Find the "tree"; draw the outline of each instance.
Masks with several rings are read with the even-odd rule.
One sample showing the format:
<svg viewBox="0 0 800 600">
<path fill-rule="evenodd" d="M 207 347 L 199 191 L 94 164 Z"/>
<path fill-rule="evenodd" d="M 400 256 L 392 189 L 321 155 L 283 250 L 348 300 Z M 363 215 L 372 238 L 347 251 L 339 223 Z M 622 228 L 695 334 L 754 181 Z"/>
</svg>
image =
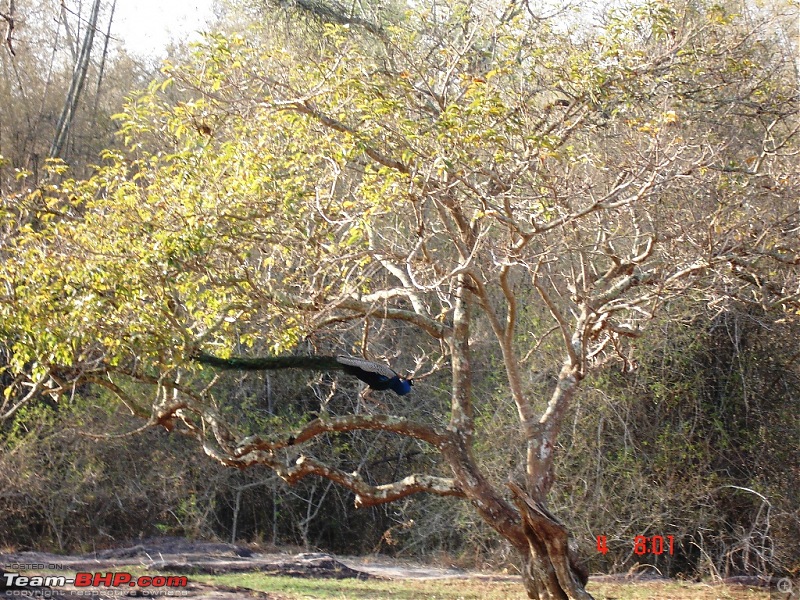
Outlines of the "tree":
<svg viewBox="0 0 800 600">
<path fill-rule="evenodd" d="M 63 146 L 70 128 L 78 102 L 86 80 L 95 32 L 97 28 L 100 5 L 100 0 L 95 0 L 92 7 L 84 38 L 81 46 L 80 55 L 74 71 L 67 98 L 63 109 L 56 126 L 56 135 L 48 154 L 52 158 L 60 157 L 63 151 Z"/>
<path fill-rule="evenodd" d="M 16 190 L 15 175 L 20 171 L 29 171 L 35 183 L 45 173 L 43 166 L 47 156 L 58 157 L 75 167 L 74 176 L 90 174 L 89 163 L 96 162 L 98 153 L 112 141 L 115 127 L 109 116 L 118 110 L 125 96 L 133 90 L 145 86 L 155 69 L 148 71 L 121 48 L 113 48 L 111 30 L 115 7 L 114 3 L 51 2 L 47 0 L 16 0 L 7 4 L 14 7 L 13 54 L 4 50 L 0 54 L 0 104 L 4 105 L 0 129 L 0 194 Z M 32 187 L 30 178 L 22 189 Z"/>
<path fill-rule="evenodd" d="M 37 394 L 63 395 L 81 385 L 102 385 L 147 422 L 196 437 L 207 456 L 232 467 L 265 464 L 290 483 L 314 474 L 351 489 L 360 507 L 389 502 L 422 492 L 465 499 L 525 560 L 524 581 L 531 598 L 587 598 L 585 573 L 569 547 L 568 532 L 548 507 L 556 442 L 568 406 L 591 371 L 616 362 L 627 370 L 635 365 L 625 344 L 678 294 L 697 294 L 717 303 L 745 292 L 792 315 L 797 313 L 797 209 L 789 199 L 798 174 L 792 160 L 798 128 L 789 66 L 747 23 L 717 5 L 676 8 L 655 2 L 610 15 L 606 25 L 579 38 L 515 5 L 498 15 L 470 3 L 424 7 L 375 32 L 328 24 L 316 43 L 265 36 L 256 44 L 235 36 L 210 36 L 190 63 L 171 68 L 119 117 L 129 152 L 110 152 L 94 177 L 37 189 L 22 205 L 5 204 L 14 221 L 3 240 L 3 330 L 12 377 L 5 388 L 3 417 Z M 305 340 L 322 354 L 348 344 L 375 358 L 404 350 L 404 365 L 423 377 L 410 401 L 389 398 L 379 410 L 342 412 L 323 400 L 318 414 L 279 419 L 252 431 L 216 393 L 216 380 L 193 356 L 292 351 Z M 439 468 L 372 483 L 349 469 L 347 434 L 370 431 L 412 439 L 439 460 Z M 510 473 L 487 473 L 473 450 L 484 434 L 475 413 L 488 407 L 517 414 L 519 447 L 509 449 Z M 492 395 L 476 395 L 476 365 L 494 353 Z M 546 399 L 535 396 L 532 381 L 549 368 L 557 373 Z M 561 355 L 556 365 L 541 364 L 555 343 Z M 430 415 L 428 404 L 446 402 L 446 416 Z M 322 456 L 320 443 L 341 443 L 339 452 Z"/>
</svg>

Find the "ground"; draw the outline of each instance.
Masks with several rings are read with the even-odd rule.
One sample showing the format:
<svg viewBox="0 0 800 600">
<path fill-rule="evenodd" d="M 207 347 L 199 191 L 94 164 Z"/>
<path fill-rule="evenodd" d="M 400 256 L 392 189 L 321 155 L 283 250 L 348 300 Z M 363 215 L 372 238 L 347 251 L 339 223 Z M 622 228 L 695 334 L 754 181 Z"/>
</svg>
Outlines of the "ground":
<svg viewBox="0 0 800 600">
<path fill-rule="evenodd" d="M 75 577 L 77 573 L 89 573 L 84 578 L 116 574 L 119 585 L 95 587 L 55 586 L 51 589 L 6 590 L 6 595 L 103 600 L 124 597 L 175 597 L 193 600 L 232 600 L 246 598 L 281 600 L 337 598 L 342 600 L 395 598 L 399 599 L 508 600 L 525 598 L 518 575 L 503 573 L 489 573 L 426 565 L 379 557 L 336 557 L 323 553 L 270 553 L 232 544 L 197 542 L 174 538 L 162 538 L 79 556 L 66 556 L 36 552 L 0 552 L 0 568 L 8 573 L 21 573 L 30 577 L 37 575 Z M 659 598 L 681 600 L 766 600 L 770 594 L 755 579 L 724 586 L 713 586 L 686 582 L 601 576 L 590 579 L 589 589 L 598 600 Z M 166 581 L 177 585 L 142 587 L 134 585 L 140 577 L 150 577 L 155 585 L 158 577 L 175 579 Z M 5 578 L 0 575 L 0 597 Z M 128 573 L 132 582 L 124 581 Z"/>
</svg>

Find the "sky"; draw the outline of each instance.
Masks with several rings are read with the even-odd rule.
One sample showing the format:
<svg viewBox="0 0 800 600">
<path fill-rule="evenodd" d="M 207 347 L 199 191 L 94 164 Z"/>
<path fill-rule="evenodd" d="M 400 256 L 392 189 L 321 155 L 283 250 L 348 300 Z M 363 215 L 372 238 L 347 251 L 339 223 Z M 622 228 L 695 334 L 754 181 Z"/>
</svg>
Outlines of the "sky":
<svg viewBox="0 0 800 600">
<path fill-rule="evenodd" d="M 213 0 L 117 0 L 112 27 L 112 36 L 121 40 L 130 52 L 143 56 L 158 58 L 166 56 L 165 49 L 172 40 L 191 41 L 198 39 L 196 31 L 204 26 L 213 16 Z"/>
</svg>

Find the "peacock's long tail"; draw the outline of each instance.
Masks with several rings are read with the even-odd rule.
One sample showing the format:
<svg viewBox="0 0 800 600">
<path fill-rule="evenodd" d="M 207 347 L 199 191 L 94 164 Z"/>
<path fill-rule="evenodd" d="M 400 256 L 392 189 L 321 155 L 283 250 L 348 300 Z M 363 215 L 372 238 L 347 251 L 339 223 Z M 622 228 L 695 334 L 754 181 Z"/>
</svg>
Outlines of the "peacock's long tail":
<svg viewBox="0 0 800 600">
<path fill-rule="evenodd" d="M 343 370 L 345 366 L 338 362 L 335 356 L 310 355 L 304 356 L 279 356 L 257 357 L 239 357 L 221 358 L 203 352 L 199 352 L 192 357 L 195 361 L 211 366 L 224 369 L 245 370 L 268 370 L 291 369 L 318 370 Z"/>
</svg>

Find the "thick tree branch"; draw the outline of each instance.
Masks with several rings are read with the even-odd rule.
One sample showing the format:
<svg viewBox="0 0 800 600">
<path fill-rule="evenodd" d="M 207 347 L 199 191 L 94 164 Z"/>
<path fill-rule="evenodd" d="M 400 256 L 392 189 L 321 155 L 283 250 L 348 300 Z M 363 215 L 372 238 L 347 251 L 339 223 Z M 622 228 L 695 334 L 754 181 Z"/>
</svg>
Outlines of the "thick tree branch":
<svg viewBox="0 0 800 600">
<path fill-rule="evenodd" d="M 572 343 L 572 336 L 568 325 L 565 318 L 548 293 L 539 281 L 538 273 L 534 273 L 533 280 L 533 284 L 542 299 L 553 317 L 557 322 L 563 338 L 568 355 L 572 364 L 575 365 L 579 364 L 579 358 L 574 349 Z"/>
<path fill-rule="evenodd" d="M 356 507 L 363 507 L 381 504 L 397 500 L 410 495 L 422 492 L 432 493 L 443 496 L 465 496 L 453 479 L 424 475 L 412 474 L 397 482 L 375 486 L 368 484 L 357 473 L 347 473 L 339 469 L 331 467 L 313 458 L 301 455 L 293 466 L 276 468 L 278 475 L 288 483 L 292 484 L 311 474 L 323 477 L 339 484 L 351 490 L 356 493 L 355 503 Z"/>
<path fill-rule="evenodd" d="M 441 339 L 451 334 L 451 327 L 411 310 L 401 309 L 362 301 L 355 298 L 346 298 L 336 302 L 336 307 L 354 311 L 364 316 L 374 316 L 386 319 L 404 321 L 416 325 L 436 339 Z"/>
<path fill-rule="evenodd" d="M 281 434 L 280 439 L 268 439 L 259 435 L 247 437 L 239 442 L 233 453 L 235 457 L 243 457 L 249 453 L 257 451 L 272 451 L 301 444 L 317 436 L 330 432 L 340 432 L 364 430 L 383 431 L 391 432 L 424 441 L 437 448 L 450 441 L 451 433 L 401 417 L 386 415 L 344 415 L 340 416 L 316 419 L 308 423 L 304 427 L 290 435 Z"/>
<path fill-rule="evenodd" d="M 510 388 L 526 433 L 528 436 L 532 433 L 529 428 L 534 416 L 532 404 L 523 391 L 522 380 L 520 370 L 520 361 L 514 347 L 514 340 L 517 318 L 517 304 L 516 297 L 510 285 L 508 278 L 512 265 L 506 264 L 501 268 L 500 281 L 501 288 L 506 299 L 506 322 L 501 335 L 498 339 L 500 344 Z"/>
<path fill-rule="evenodd" d="M 450 344 L 452 361 L 451 427 L 460 435 L 464 436 L 465 446 L 470 448 L 473 432 L 472 387 L 471 353 L 469 337 L 470 333 L 471 305 L 470 293 L 467 287 L 467 276 L 463 274 L 457 277 L 456 299 L 454 313 L 454 329 Z"/>
<path fill-rule="evenodd" d="M 500 348 L 511 394 L 515 404 L 525 437 L 530 447 L 537 433 L 535 425 L 536 421 L 536 416 L 532 402 L 525 394 L 523 390 L 519 359 L 514 348 L 513 339 L 516 321 L 516 300 L 508 280 L 510 265 L 504 265 L 501 270 L 500 279 L 501 286 L 507 305 L 506 324 L 502 325 L 492 305 L 483 282 L 478 277 L 472 277 L 476 293 L 487 316 Z"/>
</svg>

